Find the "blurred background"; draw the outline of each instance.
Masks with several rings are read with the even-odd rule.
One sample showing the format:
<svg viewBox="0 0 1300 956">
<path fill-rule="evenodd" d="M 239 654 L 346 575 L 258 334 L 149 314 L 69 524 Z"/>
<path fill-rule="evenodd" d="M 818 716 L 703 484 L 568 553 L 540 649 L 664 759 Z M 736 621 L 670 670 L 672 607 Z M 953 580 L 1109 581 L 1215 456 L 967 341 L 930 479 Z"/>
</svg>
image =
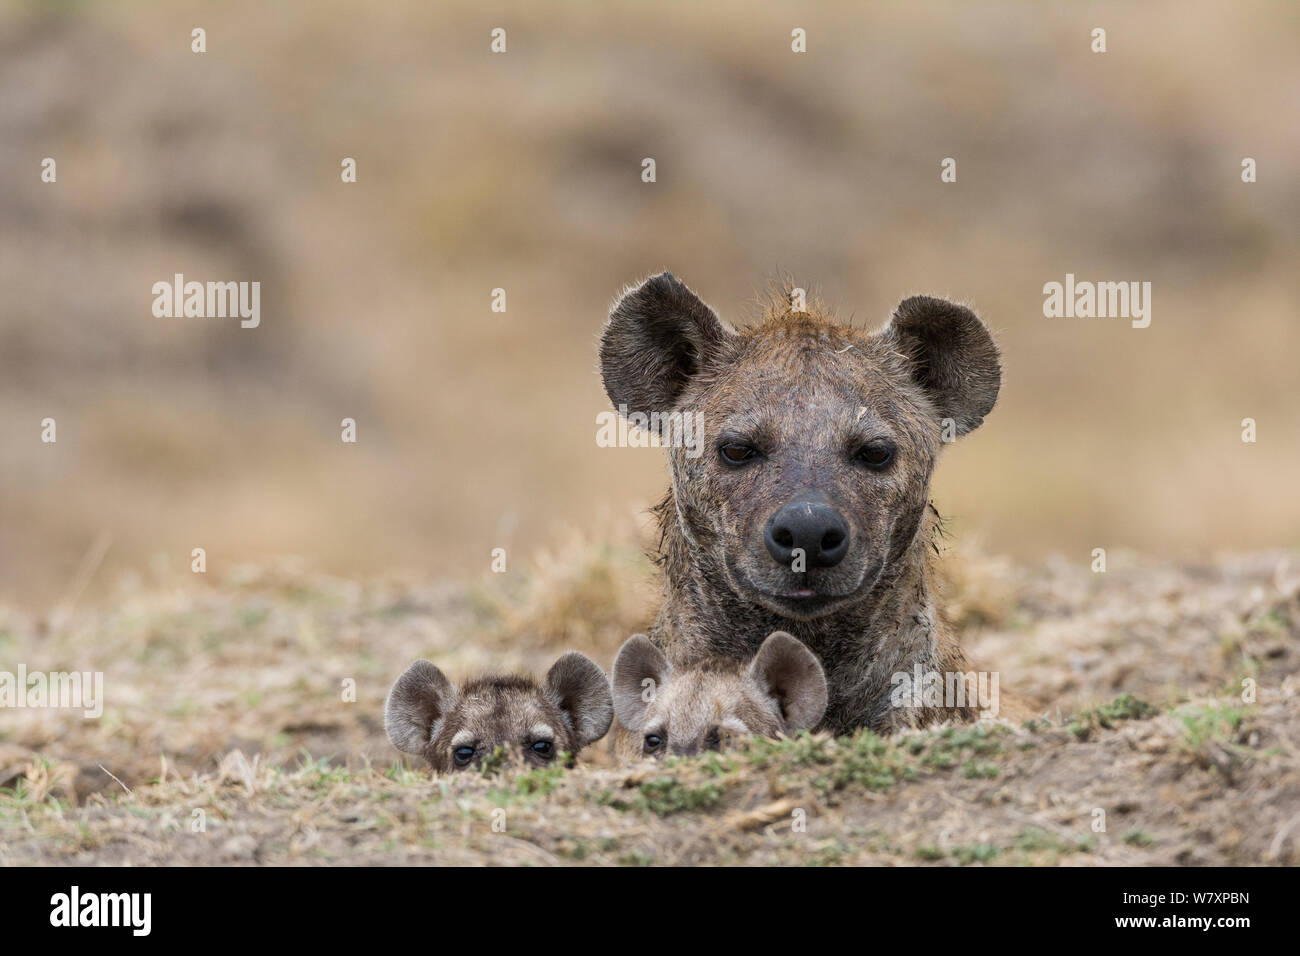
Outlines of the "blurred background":
<svg viewBox="0 0 1300 956">
<path fill-rule="evenodd" d="M 1297 272 L 1300 237 L 1300 6 L 1284 2 L 1020 3 L 840 3 L 809 9 L 746 3 L 0 3 L 0 599 L 35 607 L 162 566 L 187 571 L 192 547 L 206 548 L 209 568 L 291 554 L 330 574 L 361 575 L 398 568 L 433 577 L 480 578 L 496 546 L 523 558 L 572 531 L 597 536 L 642 514 L 667 483 L 660 450 L 597 448 L 594 417 L 607 406 L 596 371 L 595 341 L 611 300 L 629 281 L 669 268 L 736 324 L 753 318 L 760 293 L 783 273 L 861 323 L 880 323 L 903 296 L 922 291 L 970 302 L 997 331 L 1007 367 L 999 405 L 982 429 L 947 452 L 933 494 L 956 534 L 1026 561 L 1059 551 L 1084 563 L 1095 546 L 1173 556 L 1294 545 L 1300 533 Z M 1152 326 L 1136 331 L 1123 319 L 1045 319 L 1042 286 L 1070 272 L 1081 279 L 1152 282 Z M 236 319 L 155 319 L 151 286 L 172 277 L 261 282 L 261 327 L 241 330 Z M 492 28 L 506 28 L 508 53 L 489 52 Z M 1108 53 L 1090 52 L 1092 28 L 1106 28 Z M 358 443 L 340 442 L 342 418 L 357 420 Z M 807 54 L 790 52 L 792 28 L 807 30 Z M 57 184 L 40 182 L 42 158 L 57 160 Z M 342 158 L 356 158 L 358 182 L 340 182 Z M 1241 443 L 1244 417 L 1257 419 L 1258 444 Z M 957 159 L 957 183 L 939 182 L 944 157 Z M 43 418 L 57 419 L 57 444 L 40 442 Z M 1242 158 L 1258 161 L 1258 183 L 1241 182 Z M 206 29 L 207 53 L 190 53 L 192 28 Z M 641 182 L 642 158 L 657 160 L 657 183 Z M 507 312 L 490 311 L 495 287 L 507 291 Z"/>
</svg>

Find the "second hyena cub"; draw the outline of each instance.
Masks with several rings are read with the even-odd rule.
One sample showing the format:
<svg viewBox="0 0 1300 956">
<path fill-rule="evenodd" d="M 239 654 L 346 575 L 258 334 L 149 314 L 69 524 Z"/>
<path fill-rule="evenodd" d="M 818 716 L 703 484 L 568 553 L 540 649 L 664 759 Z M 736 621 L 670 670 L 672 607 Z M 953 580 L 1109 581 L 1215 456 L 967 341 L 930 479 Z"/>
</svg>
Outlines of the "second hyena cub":
<svg viewBox="0 0 1300 956">
<path fill-rule="evenodd" d="M 633 635 L 620 649 L 612 669 L 614 707 L 619 721 L 614 742 L 615 754 L 624 759 L 666 755 L 687 755 L 721 748 L 726 738 L 758 735 L 772 737 L 811 728 L 821 720 L 828 702 L 825 676 L 817 658 L 803 643 L 784 631 L 770 633 L 749 664 L 722 657 L 709 657 L 685 667 L 672 668 L 663 652 L 644 635 Z"/>
<path fill-rule="evenodd" d="M 487 676 L 468 681 L 458 689 L 451 684 L 439 668 L 425 659 L 412 663 L 396 680 L 385 703 L 385 727 L 391 743 L 400 750 L 424 758 L 439 773 L 469 768 L 500 747 L 523 760 L 525 766 L 550 766 L 562 752 L 574 757 L 583 747 L 605 736 L 613 720 L 613 703 L 606 676 L 599 666 L 583 654 L 570 651 L 558 658 L 541 684 L 526 676 Z"/>
</svg>

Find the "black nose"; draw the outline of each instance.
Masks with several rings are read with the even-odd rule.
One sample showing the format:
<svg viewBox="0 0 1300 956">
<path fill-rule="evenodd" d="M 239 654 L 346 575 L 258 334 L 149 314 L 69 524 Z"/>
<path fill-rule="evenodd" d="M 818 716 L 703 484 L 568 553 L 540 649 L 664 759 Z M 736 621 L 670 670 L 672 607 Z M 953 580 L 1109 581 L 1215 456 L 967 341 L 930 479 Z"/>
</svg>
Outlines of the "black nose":
<svg viewBox="0 0 1300 956">
<path fill-rule="evenodd" d="M 802 549 L 807 567 L 830 567 L 839 563 L 848 553 L 850 530 L 847 522 L 839 512 L 818 495 L 809 497 L 798 497 L 781 508 L 770 520 L 766 528 L 765 542 L 768 550 L 777 562 L 787 566 L 793 566 L 795 549 Z"/>
</svg>

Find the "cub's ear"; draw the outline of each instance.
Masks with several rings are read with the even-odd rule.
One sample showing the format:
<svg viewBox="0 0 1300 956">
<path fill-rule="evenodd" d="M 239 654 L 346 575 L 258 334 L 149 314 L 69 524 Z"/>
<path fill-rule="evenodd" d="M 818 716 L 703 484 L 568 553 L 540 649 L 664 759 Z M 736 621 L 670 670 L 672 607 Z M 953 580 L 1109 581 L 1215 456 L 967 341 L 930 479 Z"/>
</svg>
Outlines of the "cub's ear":
<svg viewBox="0 0 1300 956">
<path fill-rule="evenodd" d="M 880 334 L 909 360 L 914 379 L 926 392 L 941 418 L 953 419 L 956 435 L 963 435 L 978 427 L 994 405 L 1000 388 L 1001 370 L 998 348 L 988 330 L 971 309 L 939 298 L 915 296 L 903 300 Z"/>
<path fill-rule="evenodd" d="M 614 303 L 603 331 L 600 347 L 601 370 L 606 393 L 615 408 L 625 407 L 628 413 L 672 412 L 686 384 L 702 369 L 709 359 L 723 352 L 735 333 L 723 325 L 714 312 L 683 283 L 665 271 L 628 290 Z"/>
<path fill-rule="evenodd" d="M 614 708 L 621 724 L 626 728 L 634 731 L 640 728 L 654 697 L 669 679 L 671 668 L 663 652 L 645 635 L 638 634 L 632 636 L 622 645 L 613 664 L 612 677 Z M 649 686 L 643 683 L 647 680 L 653 681 Z"/>
<path fill-rule="evenodd" d="M 828 702 L 827 687 L 823 669 L 815 654 L 799 640 L 786 632 L 776 631 L 767 636 L 750 665 L 750 677 L 776 704 L 786 732 L 810 729 L 822 719 Z"/>
<path fill-rule="evenodd" d="M 397 679 L 389 692 L 385 705 L 384 725 L 389 739 L 399 751 L 423 756 L 442 722 L 456 705 L 456 691 L 439 668 L 426 660 L 416 660 Z"/>
<path fill-rule="evenodd" d="M 607 733 L 613 718 L 613 703 L 609 685 L 604 673 L 596 663 L 582 653 L 570 651 L 563 654 L 549 670 L 544 683 L 544 694 L 568 719 L 581 748 L 599 739 Z"/>
</svg>

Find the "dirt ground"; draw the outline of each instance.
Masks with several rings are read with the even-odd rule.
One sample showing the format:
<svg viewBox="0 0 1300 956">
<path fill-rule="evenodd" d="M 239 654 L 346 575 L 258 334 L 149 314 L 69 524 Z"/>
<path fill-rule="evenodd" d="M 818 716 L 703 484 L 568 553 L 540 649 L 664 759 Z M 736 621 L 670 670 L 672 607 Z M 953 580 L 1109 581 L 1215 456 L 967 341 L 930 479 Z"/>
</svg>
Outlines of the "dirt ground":
<svg viewBox="0 0 1300 956">
<path fill-rule="evenodd" d="M 1179 566 L 1112 554 L 1106 574 L 1060 560 L 1030 568 L 975 553 L 947 555 L 947 603 L 979 667 L 999 672 L 1002 694 L 1039 715 L 1025 722 L 1002 719 L 885 739 L 869 734 L 756 742 L 719 754 L 619 769 L 598 743 L 573 770 L 519 771 L 505 765 L 439 779 L 400 762 L 382 732 L 382 701 L 392 679 L 412 658 L 429 656 L 456 679 L 482 669 L 543 669 L 563 648 L 576 646 L 608 665 L 622 637 L 644 626 L 653 600 L 651 568 L 638 551 L 574 542 L 522 570 L 467 588 L 386 580 L 361 583 L 323 578 L 291 563 L 186 577 L 161 571 L 123 587 L 109 609 L 62 610 L 40 618 L 0 608 L 0 658 L 37 670 L 102 670 L 106 704 L 98 721 L 62 709 L 0 711 L 0 864 L 935 864 L 1294 864 L 1300 860 L 1300 677 L 1300 558 L 1291 553 L 1259 553 Z"/>
</svg>

